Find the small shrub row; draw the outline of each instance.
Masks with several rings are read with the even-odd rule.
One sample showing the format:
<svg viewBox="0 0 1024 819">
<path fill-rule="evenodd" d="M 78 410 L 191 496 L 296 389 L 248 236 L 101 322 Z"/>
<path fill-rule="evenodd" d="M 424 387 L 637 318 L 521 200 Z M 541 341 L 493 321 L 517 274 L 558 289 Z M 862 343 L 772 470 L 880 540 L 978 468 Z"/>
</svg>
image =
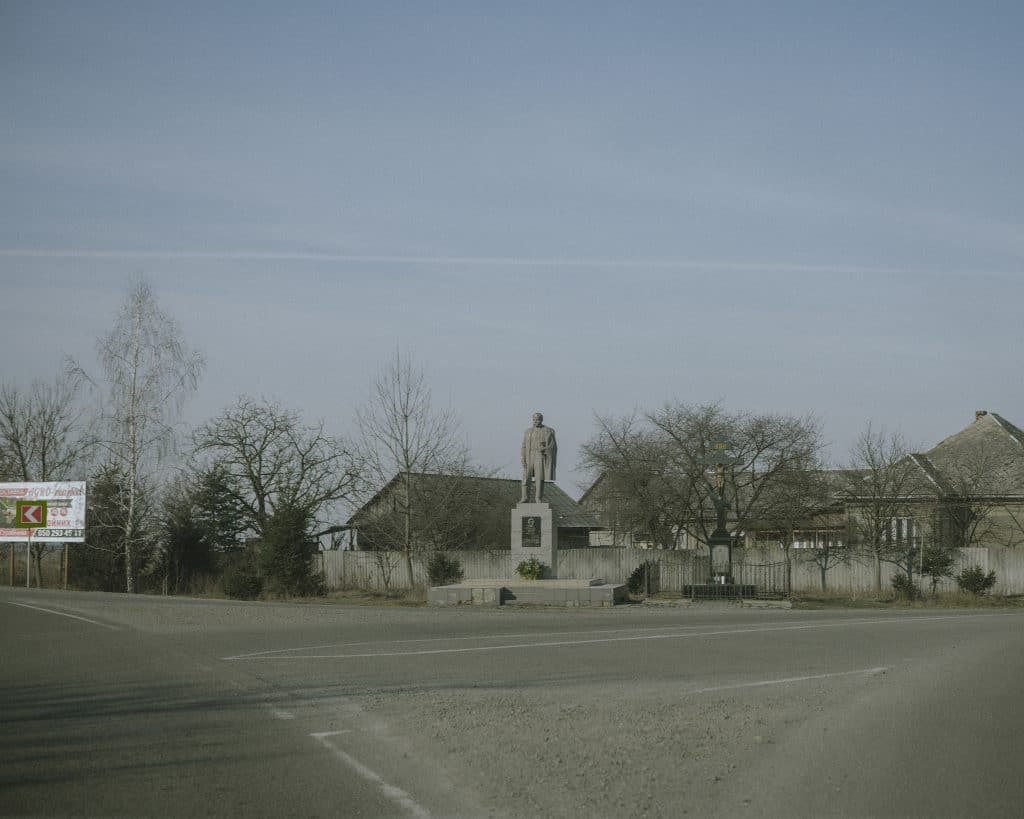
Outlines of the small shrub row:
<svg viewBox="0 0 1024 819">
<path fill-rule="evenodd" d="M 984 595 L 993 588 L 996 582 L 996 574 L 993 570 L 987 573 L 980 566 L 976 565 L 962 571 L 956 577 L 956 581 L 961 592 L 969 593 L 978 596 Z M 906 574 L 900 573 L 891 577 L 891 585 L 897 597 L 907 600 L 915 600 L 922 597 L 921 589 Z M 933 576 L 932 583 L 933 595 L 934 595 L 937 578 Z M 634 587 L 630 586 L 631 592 Z"/>
<path fill-rule="evenodd" d="M 516 568 L 516 572 L 521 578 L 531 580 L 538 580 L 542 578 L 547 568 L 546 565 L 535 558 L 531 558 L 519 563 Z"/>
</svg>

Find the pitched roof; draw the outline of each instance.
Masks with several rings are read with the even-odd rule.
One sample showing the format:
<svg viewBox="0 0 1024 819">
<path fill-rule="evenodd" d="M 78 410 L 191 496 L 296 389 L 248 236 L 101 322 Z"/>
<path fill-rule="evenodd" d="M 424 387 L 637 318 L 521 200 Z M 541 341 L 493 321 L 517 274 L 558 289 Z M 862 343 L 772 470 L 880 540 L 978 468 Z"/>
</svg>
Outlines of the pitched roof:
<svg viewBox="0 0 1024 819">
<path fill-rule="evenodd" d="M 557 525 L 563 528 L 576 528 L 596 529 L 604 528 L 594 515 L 588 512 L 556 485 L 551 482 L 545 482 L 544 487 L 545 501 L 551 506 L 557 521 Z M 461 479 L 476 484 L 478 488 L 494 497 L 495 502 L 507 507 L 509 511 L 519 502 L 521 487 L 520 480 L 500 478 L 471 476 L 465 476 Z M 402 474 L 396 474 L 389 482 L 351 516 L 347 522 L 349 526 L 358 526 L 360 518 L 382 498 L 392 491 L 400 479 Z M 413 480 L 420 482 L 430 482 L 448 480 L 455 476 L 430 473 L 413 473 Z"/>
<path fill-rule="evenodd" d="M 951 487 L 948 480 L 942 475 L 926 454 L 915 453 L 908 456 L 913 463 L 917 465 L 923 474 L 924 480 L 930 485 L 929 489 L 933 492 L 937 491 L 944 494 L 951 493 Z"/>
<path fill-rule="evenodd" d="M 991 494 L 1010 495 L 1024 495 L 1024 432 L 997 413 L 979 411 L 974 422 L 927 451 L 922 457 L 946 483 L 948 489 L 954 486 L 970 473 L 977 486 Z"/>
</svg>

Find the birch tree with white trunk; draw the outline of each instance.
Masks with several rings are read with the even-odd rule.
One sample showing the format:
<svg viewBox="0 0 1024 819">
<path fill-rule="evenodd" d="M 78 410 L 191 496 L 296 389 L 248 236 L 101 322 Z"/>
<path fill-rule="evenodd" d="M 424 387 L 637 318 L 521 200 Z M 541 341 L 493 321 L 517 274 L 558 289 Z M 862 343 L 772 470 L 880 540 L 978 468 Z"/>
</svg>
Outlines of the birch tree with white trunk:
<svg viewBox="0 0 1024 819">
<path fill-rule="evenodd" d="M 183 404 L 194 393 L 205 367 L 204 357 L 185 343 L 179 323 L 161 308 L 149 284 L 140 280 L 131 285 L 111 331 L 97 341 L 98 358 L 105 377 L 105 397 L 100 414 L 102 431 L 100 441 L 108 466 L 121 476 L 121 545 L 125 560 L 126 592 L 135 593 L 137 581 L 136 548 L 147 522 L 141 510 L 153 508 L 151 504 L 143 504 L 141 495 L 154 483 L 152 479 L 166 456 L 174 450 Z"/>
</svg>

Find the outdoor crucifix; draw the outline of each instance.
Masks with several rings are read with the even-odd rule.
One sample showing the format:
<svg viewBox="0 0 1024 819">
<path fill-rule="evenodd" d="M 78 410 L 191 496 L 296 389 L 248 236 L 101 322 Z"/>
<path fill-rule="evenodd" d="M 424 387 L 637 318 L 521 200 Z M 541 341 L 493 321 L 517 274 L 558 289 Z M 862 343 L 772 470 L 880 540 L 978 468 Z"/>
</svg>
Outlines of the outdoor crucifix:
<svg viewBox="0 0 1024 819">
<path fill-rule="evenodd" d="M 732 584 L 732 555 L 733 537 L 726 528 L 726 520 L 727 502 L 725 490 L 726 482 L 726 471 L 740 460 L 732 456 L 730 444 L 723 440 L 713 442 L 710 454 L 701 458 L 705 464 L 714 466 L 714 473 L 712 499 L 716 509 L 716 526 L 708 541 L 710 556 L 710 582 L 728 584 Z"/>
</svg>

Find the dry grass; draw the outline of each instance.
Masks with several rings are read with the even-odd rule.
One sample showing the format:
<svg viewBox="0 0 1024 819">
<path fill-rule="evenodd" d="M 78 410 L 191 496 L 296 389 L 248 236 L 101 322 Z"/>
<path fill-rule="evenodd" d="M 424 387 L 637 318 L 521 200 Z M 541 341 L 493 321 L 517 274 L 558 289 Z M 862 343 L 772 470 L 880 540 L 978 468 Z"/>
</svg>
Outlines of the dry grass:
<svg viewBox="0 0 1024 819">
<path fill-rule="evenodd" d="M 945 609 L 968 608 L 1009 608 L 1024 607 L 1024 595 L 1001 596 L 997 595 L 987 595 L 977 596 L 967 593 L 941 593 L 934 598 L 926 592 L 924 597 L 911 601 L 896 597 L 890 590 L 881 592 L 847 593 L 830 592 L 802 593 L 792 595 L 793 609 L 818 609 L 841 608 L 866 609 Z"/>
<path fill-rule="evenodd" d="M 426 606 L 426 593 L 424 589 L 382 591 L 352 590 L 337 590 L 329 592 L 325 597 L 312 599 L 316 602 L 320 602 L 356 605 L 385 606 Z"/>
</svg>

